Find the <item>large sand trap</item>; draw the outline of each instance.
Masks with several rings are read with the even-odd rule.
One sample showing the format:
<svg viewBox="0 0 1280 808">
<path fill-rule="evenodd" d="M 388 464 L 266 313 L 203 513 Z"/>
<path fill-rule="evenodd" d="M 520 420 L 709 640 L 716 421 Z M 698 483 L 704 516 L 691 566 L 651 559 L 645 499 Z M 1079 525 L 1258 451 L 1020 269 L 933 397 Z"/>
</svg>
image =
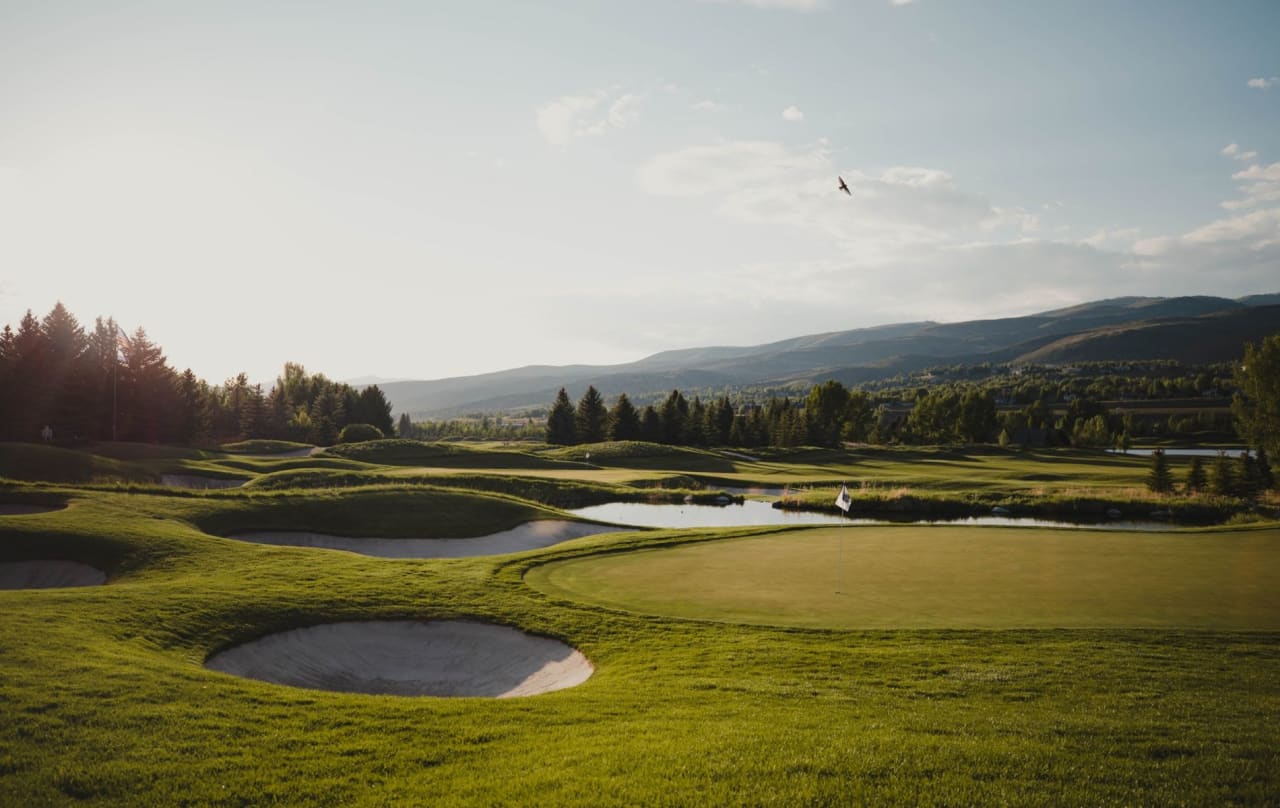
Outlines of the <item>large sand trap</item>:
<svg viewBox="0 0 1280 808">
<path fill-rule="evenodd" d="M 64 509 L 66 505 L 58 505 L 54 506 L 48 505 L 15 504 L 11 503 L 0 503 L 0 515 L 24 515 L 45 513 L 52 512 Z"/>
<path fill-rule="evenodd" d="M 379 621 L 324 624 L 270 635 L 216 654 L 205 662 L 207 668 L 238 676 L 290 686 L 334 691 L 411 696 L 478 696 L 498 698 L 528 696 L 575 686 L 589 678 L 594 668 L 580 652 L 556 640 L 530 635 L 512 628 L 469 621 Z"/>
<path fill-rule="evenodd" d="M 264 544 L 334 549 L 387 558 L 452 558 L 503 554 L 541 548 L 584 536 L 629 529 L 608 525 L 561 520 L 539 520 L 524 523 L 506 531 L 472 538 L 402 538 L 398 539 L 345 537 L 301 531 L 257 531 L 232 534 L 230 538 Z"/>
<path fill-rule="evenodd" d="M 93 567 L 79 562 L 55 560 L 39 560 L 35 561 L 9 562 L 0 563 L 0 590 L 19 589 L 36 589 L 93 586 L 105 583 L 106 573 Z"/>
<path fill-rule="evenodd" d="M 161 485 L 172 487 L 194 489 L 222 489 L 239 487 L 246 483 L 248 479 L 230 478 L 218 478 L 194 475 L 172 474 L 161 474 Z"/>
</svg>

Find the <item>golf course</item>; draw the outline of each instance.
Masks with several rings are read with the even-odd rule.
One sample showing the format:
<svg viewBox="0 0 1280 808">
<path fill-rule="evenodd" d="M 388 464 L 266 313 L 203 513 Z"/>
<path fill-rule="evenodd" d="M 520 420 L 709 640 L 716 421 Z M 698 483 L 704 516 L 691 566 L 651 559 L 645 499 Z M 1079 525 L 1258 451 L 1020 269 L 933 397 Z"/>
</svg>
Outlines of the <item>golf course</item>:
<svg viewBox="0 0 1280 808">
<path fill-rule="evenodd" d="M 1280 782 L 1280 526 L 1264 513 L 1217 524 L 1179 524 L 1177 504 L 1141 494 L 1144 458 L 1059 450 L 1051 480 L 1031 479 L 1047 458 L 1010 450 L 799 451 L 760 458 L 655 446 L 471 446 L 383 441 L 334 447 L 265 446 L 259 454 L 110 443 L 74 449 L 3 444 L 0 455 L 8 479 L 0 486 L 0 803 L 7 805 L 516 804 L 1275 804 Z M 905 501 L 987 508 L 990 497 L 1029 510 L 1035 502 L 1101 502 L 1135 516 L 1170 510 L 1173 520 L 1149 529 L 898 523 L 655 528 L 582 522 L 572 509 L 610 501 L 739 508 L 726 486 L 788 491 L 796 508 L 821 499 L 828 511 L 843 480 L 859 481 L 852 510 Z M 490 538 L 531 533 L 543 537 L 525 549 Z M 199 479 L 240 479 L 233 488 L 203 488 Z M 365 551 L 362 544 L 402 546 L 400 552 Z"/>
</svg>

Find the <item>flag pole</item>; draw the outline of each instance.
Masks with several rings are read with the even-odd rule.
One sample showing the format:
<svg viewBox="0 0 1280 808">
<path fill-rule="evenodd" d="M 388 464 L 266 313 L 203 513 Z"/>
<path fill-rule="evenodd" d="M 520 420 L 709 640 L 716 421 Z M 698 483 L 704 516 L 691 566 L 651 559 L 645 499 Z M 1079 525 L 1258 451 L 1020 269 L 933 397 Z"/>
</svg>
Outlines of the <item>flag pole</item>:
<svg viewBox="0 0 1280 808">
<path fill-rule="evenodd" d="M 840 595 L 842 584 L 843 554 L 844 534 L 841 532 L 838 539 L 838 552 L 837 577 L 835 593 Z M 837 496 L 835 505 L 847 515 L 852 503 L 846 484 L 842 482 L 840 491 Z"/>
</svg>

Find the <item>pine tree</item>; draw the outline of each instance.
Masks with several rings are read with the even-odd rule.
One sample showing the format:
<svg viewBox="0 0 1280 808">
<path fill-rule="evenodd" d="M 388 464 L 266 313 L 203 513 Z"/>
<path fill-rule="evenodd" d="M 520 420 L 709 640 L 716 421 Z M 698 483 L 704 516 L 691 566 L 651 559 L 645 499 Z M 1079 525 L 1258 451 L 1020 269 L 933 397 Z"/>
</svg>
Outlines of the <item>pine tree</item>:
<svg viewBox="0 0 1280 808">
<path fill-rule="evenodd" d="M 1272 468 L 1270 467 L 1268 456 L 1265 448 L 1258 448 L 1257 463 L 1258 479 L 1261 490 L 1269 490 L 1273 488 L 1275 484 Z"/>
<path fill-rule="evenodd" d="M 689 407 L 687 401 L 678 390 L 673 390 L 663 402 L 659 410 L 659 414 L 662 427 L 662 434 L 661 441 L 668 444 L 679 445 L 684 444 L 686 424 L 689 413 Z"/>
<path fill-rule="evenodd" d="M 1280 451 L 1280 332 L 1264 339 L 1256 349 L 1252 344 L 1245 344 L 1244 360 L 1235 370 L 1235 382 L 1239 390 L 1233 397 L 1232 410 L 1237 422 L 1239 434 L 1245 438 L 1251 446 L 1273 452 Z"/>
<path fill-rule="evenodd" d="M 1221 496 L 1231 496 L 1235 491 L 1235 484 L 1229 459 L 1224 451 L 1219 451 L 1212 468 L 1209 484 L 1211 493 Z"/>
<path fill-rule="evenodd" d="M 574 408 L 564 388 L 560 389 L 548 415 L 546 439 L 548 443 L 558 445 L 573 445 L 576 441 L 575 413 Z"/>
<path fill-rule="evenodd" d="M 1151 457 L 1151 468 L 1148 475 L 1147 484 L 1149 490 L 1160 494 L 1169 493 L 1172 489 L 1172 476 L 1170 471 L 1168 459 L 1163 449 L 1158 448 L 1153 450 Z"/>
<path fill-rule="evenodd" d="M 1238 495 L 1244 497 L 1251 497 L 1256 495 L 1261 489 L 1256 461 L 1247 449 L 1238 455 L 1235 490 Z"/>
<path fill-rule="evenodd" d="M 646 405 L 641 412 L 641 425 L 640 430 L 641 440 L 654 443 L 662 442 L 663 438 L 663 432 L 661 416 L 652 405 Z"/>
<path fill-rule="evenodd" d="M 576 438 L 576 443 L 597 443 L 605 440 L 608 430 L 608 412 L 602 397 L 594 386 L 589 386 L 579 401 L 574 416 L 574 423 Z"/>
<path fill-rule="evenodd" d="M 406 411 L 400 415 L 396 433 L 400 438 L 411 438 L 413 435 L 413 425 L 409 415 Z"/>
<path fill-rule="evenodd" d="M 641 435 L 641 427 L 639 414 L 625 393 L 619 395 L 614 407 L 609 413 L 609 420 L 608 435 L 611 440 L 638 440 Z"/>
<path fill-rule="evenodd" d="M 1207 486 L 1207 481 L 1202 459 L 1194 455 L 1191 459 L 1186 481 L 1186 491 L 1189 493 L 1198 493 L 1204 491 Z"/>
</svg>

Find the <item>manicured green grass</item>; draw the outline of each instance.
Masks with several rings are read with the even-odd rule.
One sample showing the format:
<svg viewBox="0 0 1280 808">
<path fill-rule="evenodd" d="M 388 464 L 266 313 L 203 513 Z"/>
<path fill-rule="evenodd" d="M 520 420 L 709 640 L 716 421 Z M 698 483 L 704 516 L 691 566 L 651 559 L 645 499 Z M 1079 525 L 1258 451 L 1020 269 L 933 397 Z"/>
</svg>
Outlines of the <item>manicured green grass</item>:
<svg viewBox="0 0 1280 808">
<path fill-rule="evenodd" d="M 291 525 L 356 535 L 417 533 L 431 520 L 476 534 L 549 511 L 534 502 L 574 495 L 572 480 L 521 470 L 457 475 L 486 496 L 419 482 L 414 487 L 196 492 L 90 490 L 68 486 L 0 484 L 0 498 L 66 501 L 64 511 L 0 517 L 0 561 L 46 558 L 82 560 L 110 573 L 106 587 L 0 593 L 0 805 L 394 805 L 953 804 L 1271 805 L 1280 801 L 1280 632 L 1213 628 L 813 629 L 646 615 L 533 588 L 525 578 L 578 558 L 623 559 L 753 543 L 818 542 L 822 534 L 762 528 L 606 534 L 514 556 L 466 559 L 391 560 L 323 550 L 242 543 L 214 534 Z M 441 699 L 351 695 L 293 689 L 206 671 L 202 661 L 220 649 L 275 631 L 340 619 L 463 618 L 490 620 L 562 639 L 586 653 L 597 672 L 582 686 L 528 699 Z M 1260 545 L 1257 558 L 1230 571 L 1220 561 L 1227 533 L 1161 534 L 1176 552 L 1127 563 L 1135 578 L 1169 569 L 1220 577 L 1224 611 L 1245 582 L 1274 581 L 1273 529 L 1230 534 Z M 982 573 L 981 554 L 944 551 L 955 531 L 931 528 L 915 540 L 917 564 Z M 790 472 L 777 457 L 756 465 L 751 474 L 839 479 L 848 471 L 839 457 Z M 358 485 L 398 482 L 376 467 L 361 465 Z M 1107 576 L 1119 562 L 1097 546 L 1092 574 Z M 983 605 L 951 586 L 957 615 Z M 724 582 L 702 573 L 698 585 L 711 590 Z M 1028 541 L 1055 541 L 1056 532 L 1035 533 Z M 921 465 L 920 485 L 940 480 Z M 673 466 L 654 479 L 689 472 Z M 1086 562 L 1060 547 L 1077 569 Z M 835 549 L 828 537 L 813 555 Z M 1204 564 L 1193 563 L 1199 536 Z"/>
<path fill-rule="evenodd" d="M 527 578 L 532 585 L 555 596 L 644 613 L 773 625 L 868 629 L 937 628 L 1152 628 L 1280 631 L 1280 529 L 1167 533 L 989 527 L 923 527 L 903 526 L 794 529 L 760 537 L 691 543 L 659 550 L 587 556 L 534 568 Z"/>
</svg>

